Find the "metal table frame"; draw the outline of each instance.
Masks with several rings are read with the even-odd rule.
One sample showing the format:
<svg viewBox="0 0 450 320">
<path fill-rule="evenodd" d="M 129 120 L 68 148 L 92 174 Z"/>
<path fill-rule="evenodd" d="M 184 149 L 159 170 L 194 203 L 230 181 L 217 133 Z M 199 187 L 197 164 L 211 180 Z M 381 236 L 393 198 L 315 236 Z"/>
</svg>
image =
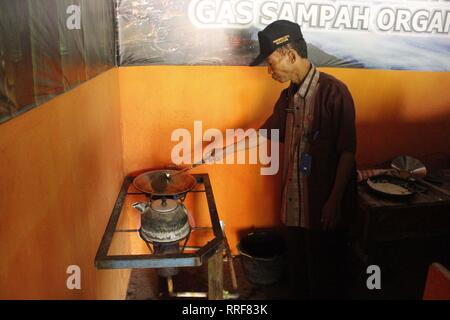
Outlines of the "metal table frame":
<svg viewBox="0 0 450 320">
<path fill-rule="evenodd" d="M 223 299 L 223 277 L 221 264 L 223 251 L 227 249 L 227 243 L 219 219 L 213 193 L 208 174 L 193 174 L 198 184 L 204 184 L 204 190 L 193 190 L 188 192 L 205 192 L 209 211 L 214 238 L 206 244 L 193 253 L 163 254 L 165 255 L 149 254 L 125 255 L 108 255 L 114 233 L 120 231 L 116 229 L 117 224 L 123 207 L 126 196 L 132 194 L 145 194 L 140 192 L 136 193 L 129 193 L 128 190 L 130 185 L 135 177 L 131 176 L 126 176 L 124 180 L 108 223 L 97 252 L 95 259 L 95 266 L 99 269 L 123 269 L 146 268 L 187 267 L 201 266 L 204 262 L 208 261 L 208 278 L 209 286 L 208 299 Z"/>
</svg>

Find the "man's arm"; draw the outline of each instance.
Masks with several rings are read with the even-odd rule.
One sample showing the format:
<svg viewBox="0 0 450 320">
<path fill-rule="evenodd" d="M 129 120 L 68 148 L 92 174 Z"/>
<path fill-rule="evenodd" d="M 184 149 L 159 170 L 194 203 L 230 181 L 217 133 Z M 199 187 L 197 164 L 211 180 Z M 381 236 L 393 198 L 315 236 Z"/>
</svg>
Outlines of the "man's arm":
<svg viewBox="0 0 450 320">
<path fill-rule="evenodd" d="M 252 149 L 259 145 L 263 145 L 267 140 L 271 139 L 271 130 L 275 129 L 279 130 L 278 142 L 284 142 L 286 113 L 285 108 L 289 104 L 288 93 L 288 89 L 284 89 L 281 93 L 275 105 L 272 113 L 259 128 L 250 134 L 245 136 L 235 143 L 231 144 L 225 148 L 225 152 L 216 148 L 213 158 L 217 161 L 235 152 Z M 257 133 L 262 129 L 267 130 L 267 137 Z"/>
<path fill-rule="evenodd" d="M 340 157 L 337 169 L 335 182 L 330 196 L 335 198 L 340 201 L 343 197 L 346 188 L 352 174 L 355 162 L 355 155 L 350 152 L 343 152 Z"/>
<path fill-rule="evenodd" d="M 337 169 L 334 185 L 330 195 L 322 210 L 322 218 L 321 220 L 324 230 L 334 229 L 339 221 L 340 217 L 340 208 L 343 196 L 345 192 L 348 183 L 352 174 L 355 162 L 355 157 L 354 153 L 350 152 L 343 152 L 340 156 L 338 164 Z"/>
<path fill-rule="evenodd" d="M 322 225 L 324 230 L 332 229 L 336 227 L 341 217 L 341 205 L 347 186 L 352 175 L 355 164 L 356 140 L 356 136 L 355 109 L 353 99 L 347 87 L 343 83 L 334 86 L 334 93 L 335 97 L 333 109 L 333 119 L 334 127 L 338 128 L 336 134 L 336 151 L 340 154 L 339 158 L 333 187 L 328 199 L 322 210 Z"/>
<path fill-rule="evenodd" d="M 236 142 L 227 146 L 223 149 L 215 149 L 212 155 L 215 161 L 218 161 L 225 158 L 229 155 L 240 151 L 252 149 L 267 142 L 267 138 L 260 134 L 255 130 L 254 130 Z"/>
</svg>

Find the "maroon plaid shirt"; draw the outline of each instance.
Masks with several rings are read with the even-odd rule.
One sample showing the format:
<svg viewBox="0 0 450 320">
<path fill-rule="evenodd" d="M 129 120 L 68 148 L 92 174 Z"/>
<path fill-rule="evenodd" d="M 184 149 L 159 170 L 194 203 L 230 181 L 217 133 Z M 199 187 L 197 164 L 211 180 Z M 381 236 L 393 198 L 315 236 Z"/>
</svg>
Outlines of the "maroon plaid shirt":
<svg viewBox="0 0 450 320">
<path fill-rule="evenodd" d="M 280 129 L 280 139 L 284 144 L 284 161 L 282 179 L 282 203 L 281 212 L 283 222 L 289 226 L 299 226 L 309 229 L 321 229 L 320 221 L 322 209 L 332 190 L 335 180 L 338 163 L 341 153 L 345 151 L 355 153 L 356 149 L 355 111 L 352 97 L 345 84 L 330 75 L 319 72 L 313 65 L 299 87 L 292 83 L 287 89 L 283 90 L 274 108 L 273 113 L 260 128 L 263 129 Z M 355 210 L 356 188 L 356 167 L 347 187 L 341 205 L 342 218 L 338 227 L 345 227 Z M 298 169 L 302 150 L 312 156 L 312 161 L 310 174 L 306 175 Z M 307 115 L 308 106 L 312 113 L 309 117 L 309 122 L 304 120 Z M 299 147 L 304 144 L 304 151 Z"/>
</svg>

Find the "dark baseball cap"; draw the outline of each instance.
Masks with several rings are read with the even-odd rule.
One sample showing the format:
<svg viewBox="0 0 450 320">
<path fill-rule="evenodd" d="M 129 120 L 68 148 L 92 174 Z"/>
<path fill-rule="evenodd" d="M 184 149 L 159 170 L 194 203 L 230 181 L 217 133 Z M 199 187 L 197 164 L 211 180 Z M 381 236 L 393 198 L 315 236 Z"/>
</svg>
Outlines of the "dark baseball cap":
<svg viewBox="0 0 450 320">
<path fill-rule="evenodd" d="M 260 64 L 277 49 L 293 41 L 303 39 L 303 36 L 299 25 L 295 23 L 285 20 L 277 20 L 268 25 L 266 28 L 258 32 L 258 37 L 260 49 L 260 54 L 256 58 L 249 66 L 255 66 Z"/>
</svg>

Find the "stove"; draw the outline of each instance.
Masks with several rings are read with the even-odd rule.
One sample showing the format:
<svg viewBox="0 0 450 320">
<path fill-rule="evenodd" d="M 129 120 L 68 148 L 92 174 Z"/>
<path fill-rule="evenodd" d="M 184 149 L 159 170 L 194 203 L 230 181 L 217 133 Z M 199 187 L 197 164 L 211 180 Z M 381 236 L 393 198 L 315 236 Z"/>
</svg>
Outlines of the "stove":
<svg viewBox="0 0 450 320">
<path fill-rule="evenodd" d="M 223 228 L 223 224 L 219 219 L 210 180 L 208 174 L 191 174 L 196 180 L 197 186 L 185 194 L 182 198 L 173 199 L 183 205 L 192 194 L 202 195 L 206 198 L 210 225 L 205 227 L 191 226 L 188 234 L 176 241 L 162 242 L 156 241 L 148 236 L 148 232 L 143 232 L 142 224 L 139 228 L 126 230 L 118 228 L 118 223 L 124 211 L 124 205 L 128 202 L 127 197 L 138 195 L 142 196 L 146 194 L 132 189 L 133 176 L 126 176 L 124 180 L 104 233 L 95 258 L 95 266 L 99 269 L 123 269 L 146 268 L 157 268 L 158 275 L 167 278 L 169 290 L 173 287 L 171 283 L 173 275 L 178 274 L 178 268 L 185 267 L 196 267 L 208 262 L 208 268 L 214 275 L 208 275 L 209 283 L 208 293 L 205 295 L 210 299 L 223 299 L 223 285 L 222 264 L 224 250 L 230 265 L 230 272 L 232 273 L 233 289 L 237 290 L 237 283 L 235 277 L 231 253 Z M 113 238 L 125 232 L 131 233 L 142 240 L 148 248 L 148 254 L 109 254 Z M 190 237 L 194 234 L 207 230 L 212 231 L 213 236 L 199 246 L 187 246 Z M 173 297 L 177 294 L 172 292 Z"/>
</svg>

